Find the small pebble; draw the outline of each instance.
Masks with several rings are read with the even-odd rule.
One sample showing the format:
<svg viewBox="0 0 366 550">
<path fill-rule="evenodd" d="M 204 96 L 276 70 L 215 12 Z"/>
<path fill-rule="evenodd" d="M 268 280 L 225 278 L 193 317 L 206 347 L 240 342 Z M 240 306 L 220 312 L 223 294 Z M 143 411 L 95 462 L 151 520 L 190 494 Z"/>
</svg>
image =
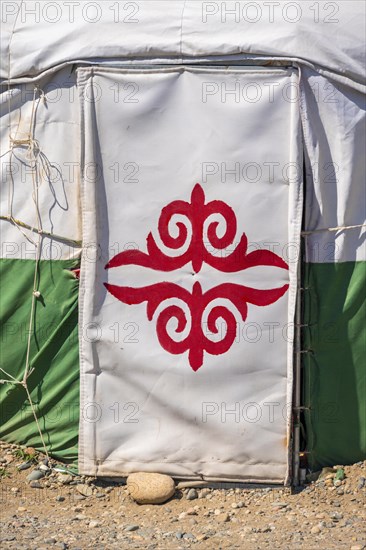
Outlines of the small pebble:
<svg viewBox="0 0 366 550">
<path fill-rule="evenodd" d="M 191 533 L 186 533 L 183 535 L 183 539 L 188 540 L 186 539 L 190 540 L 194 540 L 197 538 Z"/>
<path fill-rule="evenodd" d="M 219 513 L 221 514 L 217 515 L 217 521 L 221 522 L 219 523 L 224 523 L 230 521 L 230 518 L 228 514 L 224 512 L 225 513 Z"/>
<path fill-rule="evenodd" d="M 67 484 L 71 483 L 73 480 L 73 476 L 72 476 L 69 474 L 59 474 L 57 477 L 57 481 L 58 481 L 61 483 L 66 485 Z"/>
<path fill-rule="evenodd" d="M 40 479 L 44 477 L 44 472 L 43 472 L 39 470 L 34 470 L 29 474 L 26 476 L 27 481 L 35 481 Z"/>
<path fill-rule="evenodd" d="M 100 522 L 96 521 L 97 520 L 94 520 L 90 521 L 88 525 L 90 529 L 91 528 L 95 528 L 100 526 Z"/>
<path fill-rule="evenodd" d="M 30 487 L 32 488 L 36 488 L 41 489 L 44 487 L 37 481 L 35 480 L 30 482 Z"/>
<path fill-rule="evenodd" d="M 16 468 L 20 471 L 22 471 L 30 468 L 32 464 L 32 461 L 27 461 L 21 464 Z"/>
<path fill-rule="evenodd" d="M 198 498 L 198 494 L 196 490 L 197 489 L 191 488 L 188 492 L 186 497 L 188 501 L 189 500 L 194 500 Z"/>
<path fill-rule="evenodd" d="M 288 506 L 288 503 L 279 501 L 271 503 L 271 507 L 272 506 L 275 508 L 280 508 L 278 509 L 284 508 Z"/>
<path fill-rule="evenodd" d="M 343 519 L 343 514 L 341 513 L 335 512 L 333 512 L 329 514 L 331 519 L 335 520 L 333 521 L 338 521 L 342 519 Z"/>
<path fill-rule="evenodd" d="M 89 497 L 93 495 L 93 488 L 90 486 L 86 484 L 77 484 L 76 487 L 77 491 L 82 495 L 86 497 Z"/>
</svg>

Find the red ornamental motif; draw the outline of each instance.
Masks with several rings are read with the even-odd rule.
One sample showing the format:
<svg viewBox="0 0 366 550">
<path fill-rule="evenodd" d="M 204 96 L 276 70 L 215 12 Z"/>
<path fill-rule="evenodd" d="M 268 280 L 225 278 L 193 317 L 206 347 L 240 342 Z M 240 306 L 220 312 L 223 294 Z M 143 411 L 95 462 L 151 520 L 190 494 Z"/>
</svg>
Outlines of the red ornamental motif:
<svg viewBox="0 0 366 550">
<path fill-rule="evenodd" d="M 228 307 L 227 301 L 238 311 L 243 321 L 246 320 L 248 302 L 258 306 L 270 305 L 284 295 L 288 288 L 288 284 L 276 289 L 260 290 L 230 283 L 221 284 L 203 293 L 199 282 L 195 282 L 191 292 L 173 283 L 164 282 L 140 288 L 124 287 L 104 283 L 107 290 L 120 301 L 129 305 L 147 302 L 147 317 L 151 321 L 158 307 L 165 301 L 174 298 L 179 304 L 169 304 L 158 313 L 156 323 L 157 336 L 162 347 L 171 354 L 181 354 L 188 350 L 189 364 L 195 372 L 202 366 L 205 351 L 212 355 L 220 355 L 229 350 L 236 338 L 237 322 L 235 315 Z M 158 225 L 159 236 L 163 244 L 174 253 L 184 246 L 185 251 L 179 255 L 169 256 L 160 249 L 151 233 L 147 236 L 147 253 L 136 250 L 128 250 L 118 254 L 110 260 L 106 267 L 110 268 L 133 264 L 165 272 L 177 270 L 190 262 L 195 273 L 199 272 L 204 262 L 218 270 L 227 273 L 240 271 L 255 266 L 273 266 L 288 270 L 288 266 L 279 256 L 270 251 L 262 250 L 247 253 L 247 237 L 243 234 L 235 250 L 226 257 L 212 254 L 204 244 L 208 243 L 212 248 L 220 251 L 232 245 L 237 231 L 236 217 L 232 208 L 222 201 L 215 200 L 205 204 L 205 194 L 198 183 L 193 190 L 190 203 L 182 200 L 173 201 L 162 209 Z M 186 216 L 192 229 L 190 241 L 187 248 L 188 233 L 187 226 L 181 221 L 176 222 L 177 236 L 172 236 L 169 232 L 172 219 L 175 214 Z M 219 319 L 226 323 L 226 333 L 222 339 L 211 340 L 203 332 L 202 326 L 206 319 L 208 330 L 214 335 L 219 335 Z M 225 233 L 220 237 L 217 232 L 219 222 L 207 219 L 214 214 L 221 214 L 226 224 Z M 176 334 L 181 335 L 186 331 L 186 336 L 178 340 L 173 339 L 168 332 L 167 325 L 173 318 L 176 322 Z M 191 313 L 189 320 L 182 306 L 182 301 Z M 217 299 L 225 300 L 226 305 L 211 303 Z M 206 243 L 203 238 L 206 230 Z"/>
</svg>

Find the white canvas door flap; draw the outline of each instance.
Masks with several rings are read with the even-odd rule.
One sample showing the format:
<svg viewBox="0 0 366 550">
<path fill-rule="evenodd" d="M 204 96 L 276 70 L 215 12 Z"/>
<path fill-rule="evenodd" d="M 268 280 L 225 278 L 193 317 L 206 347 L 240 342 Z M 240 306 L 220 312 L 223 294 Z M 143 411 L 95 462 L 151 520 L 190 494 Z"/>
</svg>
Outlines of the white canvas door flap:
<svg viewBox="0 0 366 550">
<path fill-rule="evenodd" d="M 81 272 L 80 309 L 81 407 L 79 446 L 79 470 L 86 475 L 124 475 L 134 471 L 156 471 L 184 478 L 285 482 L 289 479 L 293 333 L 302 202 L 301 195 L 302 156 L 297 95 L 297 72 L 293 69 L 238 69 L 171 67 L 163 69 L 105 69 L 97 67 L 77 70 L 82 113 L 83 161 L 82 204 L 84 249 Z"/>
</svg>

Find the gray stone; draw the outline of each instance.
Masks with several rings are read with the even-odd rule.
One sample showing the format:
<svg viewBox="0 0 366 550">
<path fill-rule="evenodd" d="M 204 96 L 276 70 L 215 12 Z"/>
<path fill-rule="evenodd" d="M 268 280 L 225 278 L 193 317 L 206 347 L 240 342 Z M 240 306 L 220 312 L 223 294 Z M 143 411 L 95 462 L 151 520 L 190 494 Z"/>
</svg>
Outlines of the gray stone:
<svg viewBox="0 0 366 550">
<path fill-rule="evenodd" d="M 358 485 L 358 489 L 362 489 L 366 485 L 366 481 L 365 477 L 360 477 Z"/>
<path fill-rule="evenodd" d="M 27 481 L 35 481 L 40 479 L 44 477 L 45 473 L 39 470 L 34 470 L 29 474 L 27 476 Z"/>
<path fill-rule="evenodd" d="M 186 498 L 188 499 L 186 500 L 194 500 L 198 498 L 198 495 L 196 489 L 192 488 L 188 491 Z"/>
<path fill-rule="evenodd" d="M 338 512 L 332 512 L 328 515 L 330 515 L 330 518 L 334 521 L 338 521 L 342 519 L 343 519 L 343 514 Z"/>
<path fill-rule="evenodd" d="M 59 474 L 57 477 L 57 481 L 58 481 L 61 483 L 66 485 L 67 484 L 71 483 L 73 480 L 73 476 L 72 476 L 69 474 Z"/>
<path fill-rule="evenodd" d="M 36 480 L 30 482 L 30 487 L 32 488 L 36 488 L 41 489 L 44 487 Z"/>
<path fill-rule="evenodd" d="M 83 496 L 88 497 L 92 496 L 93 492 L 93 488 L 90 486 L 86 484 L 78 484 L 76 487 L 77 491 Z"/>
<path fill-rule="evenodd" d="M 18 465 L 17 469 L 20 471 L 22 471 L 28 469 L 32 466 L 32 461 L 27 461 L 23 463 L 19 465 Z"/>
</svg>

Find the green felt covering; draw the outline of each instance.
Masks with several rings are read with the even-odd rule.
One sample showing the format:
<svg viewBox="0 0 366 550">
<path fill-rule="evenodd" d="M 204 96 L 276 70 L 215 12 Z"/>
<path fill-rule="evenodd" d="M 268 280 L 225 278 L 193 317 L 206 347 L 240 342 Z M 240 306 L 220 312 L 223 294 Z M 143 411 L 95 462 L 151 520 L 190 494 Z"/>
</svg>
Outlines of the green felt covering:
<svg viewBox="0 0 366 550">
<path fill-rule="evenodd" d="M 309 263 L 304 265 L 304 324 L 311 324 L 303 329 L 303 349 L 310 349 L 309 353 L 303 354 L 303 380 L 304 404 L 311 409 L 305 413 L 306 435 L 310 466 L 315 470 L 327 465 L 354 463 L 366 459 L 366 310 L 365 306 L 366 286 L 366 262 L 346 262 L 342 263 Z"/>
<path fill-rule="evenodd" d="M 352 463 L 366 458 L 366 338 L 365 333 L 366 319 L 365 296 L 366 262 L 347 262 L 330 264 L 304 264 L 304 277 L 304 324 L 311 324 L 303 329 L 303 348 L 312 351 L 303 355 L 303 396 L 305 406 L 311 409 L 304 415 L 310 466 L 314 469 L 327 465 Z M 29 385 L 49 452 L 58 459 L 77 462 L 79 407 L 79 357 L 78 334 L 78 282 L 69 270 L 77 266 L 77 261 L 41 261 L 39 273 L 42 299 L 37 301 L 34 331 L 32 331 L 31 366 L 34 370 L 29 379 Z M 2 259 L 0 265 L 2 290 L 0 298 L 1 347 L 0 352 L 1 367 L 17 379 L 21 379 L 25 364 L 28 328 L 35 265 L 32 260 Z M 40 438 L 23 387 L 3 383 L 0 387 L 0 438 L 10 442 L 23 443 L 42 449 Z M 2 372 L 0 378 L 7 378 Z"/>
<path fill-rule="evenodd" d="M 39 289 L 42 296 L 36 301 L 35 320 L 31 335 L 30 367 L 35 369 L 28 379 L 28 385 L 37 413 L 48 450 L 54 457 L 67 461 L 76 462 L 78 453 L 79 389 L 78 301 L 78 290 L 79 282 L 69 270 L 78 266 L 78 261 L 60 261 L 41 261 L 39 268 Z M 1 340 L 0 357 L 0 367 L 20 381 L 25 367 L 28 329 L 30 316 L 35 262 L 31 260 L 11 259 L 0 259 L 1 286 L 0 307 L 0 336 Z M 27 444 L 42 450 L 40 437 L 27 398 L 25 390 L 22 386 L 3 383 L 0 387 L 0 438 L 6 441 Z M 7 379 L 6 375 L 0 371 L 0 378 Z"/>
</svg>

